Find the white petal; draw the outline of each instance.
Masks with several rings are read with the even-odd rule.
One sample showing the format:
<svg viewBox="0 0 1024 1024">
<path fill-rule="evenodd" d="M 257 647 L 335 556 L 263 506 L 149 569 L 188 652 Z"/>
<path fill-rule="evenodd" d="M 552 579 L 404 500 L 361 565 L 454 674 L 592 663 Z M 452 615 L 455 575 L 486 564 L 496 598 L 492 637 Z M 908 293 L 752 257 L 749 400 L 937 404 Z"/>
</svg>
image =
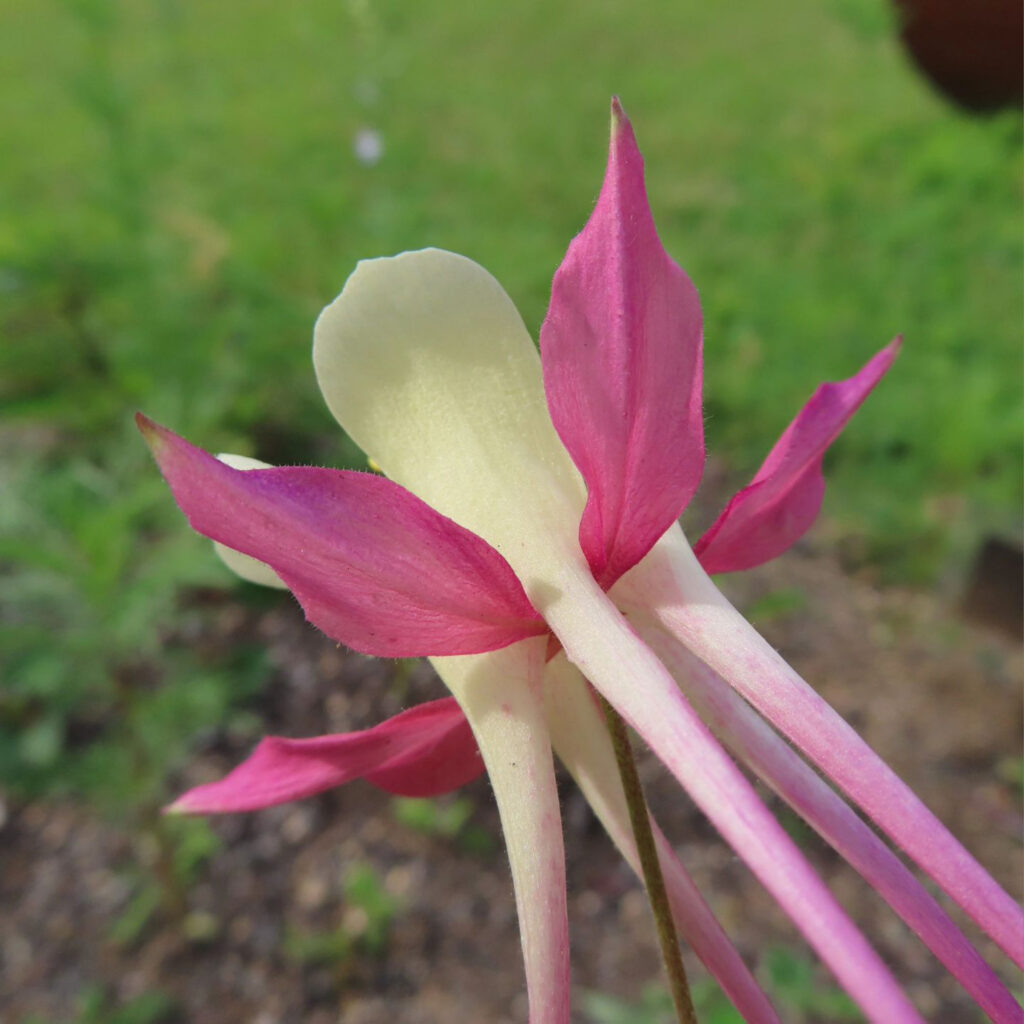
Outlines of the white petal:
<svg viewBox="0 0 1024 1024">
<path fill-rule="evenodd" d="M 241 470 L 266 469 L 274 468 L 273 465 L 251 457 L 238 454 L 228 453 L 219 453 L 215 456 L 219 460 L 234 469 Z"/>
<path fill-rule="evenodd" d="M 569 946 L 564 852 L 559 803 L 542 695 L 542 679 L 547 639 L 543 637 L 520 642 L 502 650 L 482 655 L 432 659 L 433 664 L 459 702 L 473 729 L 497 800 L 513 878 L 528 987 L 531 1024 L 568 1024 L 570 1016 Z"/>
<path fill-rule="evenodd" d="M 339 297 L 321 315 L 315 330 L 314 365 L 325 400 L 343 428 L 391 477 L 449 517 L 484 537 L 508 559 L 534 600 L 536 584 L 551 580 L 550 567 L 557 562 L 583 563 L 577 537 L 585 496 L 582 481 L 556 434 L 547 411 L 539 355 L 514 305 L 495 279 L 471 260 L 440 250 L 425 250 L 359 264 Z"/>
<path fill-rule="evenodd" d="M 276 572 L 263 562 L 234 550 L 219 542 L 213 542 L 214 550 L 228 568 L 241 578 L 249 582 L 278 589 L 289 589 Z M 228 453 L 219 453 L 216 458 L 233 468 L 240 470 L 262 469 L 273 468 L 270 464 L 246 456 Z"/>
</svg>

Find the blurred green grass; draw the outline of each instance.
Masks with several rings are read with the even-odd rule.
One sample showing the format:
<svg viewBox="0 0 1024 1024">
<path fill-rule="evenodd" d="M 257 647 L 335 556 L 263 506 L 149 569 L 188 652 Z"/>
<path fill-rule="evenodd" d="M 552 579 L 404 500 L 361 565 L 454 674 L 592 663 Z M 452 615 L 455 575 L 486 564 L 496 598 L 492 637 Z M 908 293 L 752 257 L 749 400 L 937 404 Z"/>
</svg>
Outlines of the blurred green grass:
<svg viewBox="0 0 1024 1024">
<path fill-rule="evenodd" d="M 603 171 L 610 94 L 621 94 L 647 157 L 651 200 L 666 246 L 698 282 L 706 309 L 708 445 L 744 480 L 819 381 L 847 376 L 899 331 L 907 336 L 903 357 L 829 457 L 830 509 L 873 560 L 900 578 L 931 582 L 984 531 L 1018 529 L 1021 492 L 1021 131 L 1017 116 L 971 121 L 937 99 L 904 60 L 882 0 L 794 0 L 783 17 L 770 5 L 651 1 L 639 7 L 613 3 L 330 2 L 185 4 L 179 0 L 10 0 L 0 8 L 0 57 L 15 87 L 0 92 L 5 154 L 0 170 L 0 478 L 8 495 L 2 519 L 0 775 L 41 789 L 80 775 L 82 708 L 107 744 L 127 744 L 124 722 L 146 735 L 152 781 L 180 757 L 189 735 L 254 690 L 231 684 L 232 665 L 182 652 L 159 663 L 161 643 L 179 620 L 175 588 L 227 582 L 202 541 L 188 535 L 128 421 L 138 407 L 212 449 L 247 452 L 269 460 L 359 464 L 322 405 L 310 369 L 311 323 L 360 258 L 433 244 L 468 254 L 497 274 L 537 332 L 554 270 L 593 206 Z M 384 156 L 372 167 L 357 160 L 352 143 L 364 128 L 380 133 Z M 128 686 L 142 658 L 159 679 Z M 154 780 L 146 800 L 163 797 Z"/>
</svg>

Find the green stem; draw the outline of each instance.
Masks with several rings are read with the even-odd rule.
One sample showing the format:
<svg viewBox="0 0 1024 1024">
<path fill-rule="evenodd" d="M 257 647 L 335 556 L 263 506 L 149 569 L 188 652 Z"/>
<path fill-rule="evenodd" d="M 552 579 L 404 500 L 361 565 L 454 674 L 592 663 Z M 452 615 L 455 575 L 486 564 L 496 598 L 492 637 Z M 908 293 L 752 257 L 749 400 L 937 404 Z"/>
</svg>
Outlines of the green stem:
<svg viewBox="0 0 1024 1024">
<path fill-rule="evenodd" d="M 649 816 L 626 724 L 612 706 L 601 695 L 601 701 L 614 750 L 627 803 L 640 861 L 643 878 L 656 923 L 659 940 L 679 1024 L 698 1024 L 682 959 L 677 935 L 653 835 Z"/>
</svg>

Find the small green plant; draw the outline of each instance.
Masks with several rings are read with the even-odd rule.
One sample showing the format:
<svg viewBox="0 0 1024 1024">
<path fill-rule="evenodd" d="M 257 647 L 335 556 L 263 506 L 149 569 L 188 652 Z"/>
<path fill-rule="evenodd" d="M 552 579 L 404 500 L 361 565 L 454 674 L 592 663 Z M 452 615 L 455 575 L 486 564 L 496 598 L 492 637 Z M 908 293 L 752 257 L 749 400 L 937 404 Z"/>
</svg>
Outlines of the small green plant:
<svg viewBox="0 0 1024 1024">
<path fill-rule="evenodd" d="M 645 988 L 639 1002 L 627 1002 L 599 992 L 588 992 L 584 994 L 583 1007 L 591 1024 L 668 1024 L 675 1019 L 672 999 L 668 992 L 655 984 Z M 720 1024 L 717 1020 L 710 1024 Z M 701 1007 L 696 1006 L 698 1013 Z M 697 992 L 693 992 L 695 1000 Z"/>
<path fill-rule="evenodd" d="M 164 1024 L 178 1017 L 174 1001 L 162 992 L 156 991 L 143 993 L 120 1006 L 116 1005 L 102 985 L 90 985 L 81 996 L 74 1024 Z M 54 1022 L 39 1016 L 32 1016 L 25 1019 L 23 1024 L 54 1024 Z"/>
<path fill-rule="evenodd" d="M 813 961 L 800 951 L 787 947 L 770 947 L 762 956 L 762 971 L 766 987 L 780 1008 L 785 1010 L 789 1019 L 797 1023 L 812 1019 L 822 1019 L 832 1022 L 864 1020 L 862 1015 L 849 997 L 837 988 L 823 980 L 820 970 Z"/>
<path fill-rule="evenodd" d="M 703 1024 L 744 1024 L 742 1016 L 736 1009 L 715 981 L 708 977 L 702 977 L 693 982 L 692 991 L 695 1008 Z"/>
<path fill-rule="evenodd" d="M 784 804 L 776 808 L 776 815 L 780 824 L 791 838 L 801 849 L 805 849 L 814 844 L 817 839 L 817 833 L 794 811 L 788 805 Z"/>
<path fill-rule="evenodd" d="M 796 1024 L 812 1021 L 827 1021 L 831 1024 L 860 1021 L 864 1018 L 847 995 L 823 979 L 815 963 L 798 950 L 778 946 L 769 948 L 763 955 L 759 972 L 765 990 L 785 1019 Z M 583 1006 L 591 1024 L 667 1024 L 674 1019 L 672 1001 L 668 992 L 658 985 L 646 987 L 638 1002 L 623 1001 L 602 993 L 590 992 L 585 994 Z M 691 994 L 700 1024 L 743 1024 L 743 1019 L 713 979 L 701 976 L 691 983 Z"/>
<path fill-rule="evenodd" d="M 284 953 L 292 961 L 304 966 L 340 966 L 349 960 L 353 951 L 353 941 L 348 932 L 342 927 L 325 931 L 307 932 L 289 926 L 284 937 Z"/>
<path fill-rule="evenodd" d="M 807 596 L 803 591 L 796 588 L 784 588 L 769 593 L 753 602 L 746 610 L 746 614 L 751 621 L 759 625 L 768 622 L 786 618 L 804 609 L 807 604 Z"/>
<path fill-rule="evenodd" d="M 372 955 L 380 955 L 386 947 L 389 930 L 398 910 L 398 904 L 387 891 L 377 871 L 370 864 L 356 864 L 348 869 L 343 884 L 343 889 L 348 905 L 361 913 L 361 931 L 352 938 L 360 947 Z"/>
<path fill-rule="evenodd" d="M 386 949 L 389 931 L 399 909 L 397 901 L 388 893 L 380 876 L 370 864 L 356 863 L 347 869 L 342 882 L 342 888 L 346 904 L 341 923 L 338 927 L 322 931 L 303 931 L 289 927 L 284 940 L 285 954 L 294 961 L 305 966 L 334 966 L 342 970 L 353 957 L 360 954 L 378 958 Z"/>
<path fill-rule="evenodd" d="M 1001 759 L 996 766 L 996 772 L 1000 779 L 1014 788 L 1018 796 L 1024 795 L 1024 758 L 1008 756 Z"/>
<path fill-rule="evenodd" d="M 209 938 L 217 926 L 204 915 L 187 912 L 187 893 L 204 865 L 221 848 L 221 842 L 205 819 L 180 816 L 158 817 L 140 836 L 137 844 L 142 854 L 129 869 L 134 881 L 134 892 L 126 907 L 112 925 L 109 934 L 112 941 L 119 946 L 130 946 L 138 941 L 154 917 L 162 911 L 181 921 L 182 929 L 189 940 L 199 941 Z"/>
<path fill-rule="evenodd" d="M 474 806 L 473 800 L 465 795 L 446 799 L 424 799 L 399 797 L 392 800 L 391 806 L 393 815 L 401 824 L 427 835 L 443 838 L 454 842 L 462 849 L 473 854 L 486 855 L 492 853 L 496 846 L 496 840 L 487 830 L 471 822 Z"/>
<path fill-rule="evenodd" d="M 155 991 L 142 994 L 120 1007 L 113 1007 L 99 994 L 83 1013 L 80 1024 L 160 1024 L 173 1018 L 176 1011 L 173 1000 L 161 992 Z"/>
</svg>

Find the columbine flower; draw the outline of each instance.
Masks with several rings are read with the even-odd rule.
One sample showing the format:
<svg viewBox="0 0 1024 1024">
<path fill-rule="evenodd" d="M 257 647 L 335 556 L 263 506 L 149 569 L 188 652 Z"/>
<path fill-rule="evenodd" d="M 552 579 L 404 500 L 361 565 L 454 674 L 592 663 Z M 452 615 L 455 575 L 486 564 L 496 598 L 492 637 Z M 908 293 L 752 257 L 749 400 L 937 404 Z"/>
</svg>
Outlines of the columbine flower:
<svg viewBox="0 0 1024 1024">
<path fill-rule="evenodd" d="M 176 808 L 201 813 L 264 807 L 362 777 L 391 792 L 426 796 L 454 788 L 487 767 L 501 815 L 515 887 L 533 1024 L 565 1024 L 569 1019 L 569 968 L 563 845 L 551 752 L 553 746 L 626 856 L 637 863 L 622 790 L 593 687 L 633 726 L 775 897 L 871 1020 L 888 1024 L 919 1019 L 911 1003 L 712 734 L 786 799 L 878 889 L 995 1020 L 1020 1020 L 1019 1006 L 941 908 L 881 840 L 771 727 L 802 751 L 1019 962 L 1024 964 L 1024 917 L 1014 903 L 893 773 L 727 602 L 707 575 L 755 566 L 783 552 L 805 532 L 821 507 L 823 453 L 898 354 L 897 340 L 849 380 L 822 386 L 693 552 L 677 524 L 703 474 L 702 319 L 695 286 L 662 249 L 647 203 L 641 159 L 630 124 L 615 100 L 608 172 L 596 209 L 556 274 L 539 356 L 514 306 L 495 280 L 469 259 L 433 249 L 362 263 L 316 324 L 313 361 L 325 400 L 343 427 L 389 477 L 324 469 L 231 467 L 142 417 L 139 422 L 173 491 L 195 528 L 226 547 L 242 574 L 289 587 L 315 626 L 358 651 L 386 657 L 429 656 L 455 699 L 431 702 L 364 732 L 309 740 L 268 739 L 227 779 L 186 793 Z M 775 1021 L 776 1015 L 661 835 L 660 852 L 678 927 L 748 1020 Z"/>
</svg>

